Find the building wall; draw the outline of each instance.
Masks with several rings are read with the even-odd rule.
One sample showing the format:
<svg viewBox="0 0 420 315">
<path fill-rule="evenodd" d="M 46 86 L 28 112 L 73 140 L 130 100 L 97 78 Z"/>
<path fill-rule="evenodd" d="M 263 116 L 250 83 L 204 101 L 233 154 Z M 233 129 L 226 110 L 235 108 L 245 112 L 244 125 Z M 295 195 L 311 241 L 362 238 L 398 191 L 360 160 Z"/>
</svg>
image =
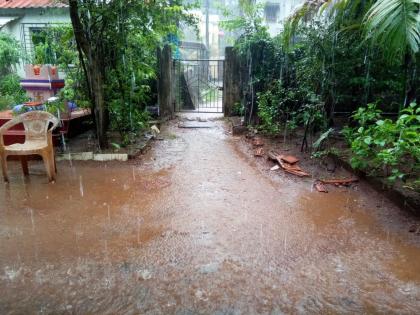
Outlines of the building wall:
<svg viewBox="0 0 420 315">
<path fill-rule="evenodd" d="M 269 32 L 271 36 L 276 36 L 282 31 L 284 23 L 287 17 L 291 15 L 297 8 L 305 2 L 304 0 L 257 0 L 257 3 L 265 4 L 264 14 L 264 18 L 265 24 L 268 28 Z M 272 13 L 272 8 L 278 8 L 275 20 L 271 20 L 267 15 L 267 12 L 271 18 L 271 14 L 266 11 L 271 11 Z"/>
<path fill-rule="evenodd" d="M 71 23 L 68 8 L 43 8 L 38 9 L 30 8 L 28 9 L 0 9 L 0 16 L 19 16 L 21 17 L 5 25 L 1 30 L 2 32 L 6 32 L 10 34 L 21 43 L 23 52 L 26 53 L 28 61 L 30 62 L 33 55 L 33 47 L 30 34 L 31 28 L 42 28 L 48 26 L 48 24 Z M 24 75 L 23 65 L 26 61 L 22 61 L 21 65 L 18 66 L 18 73 L 22 78 Z"/>
<path fill-rule="evenodd" d="M 304 0 L 254 0 L 257 5 L 263 5 L 263 10 L 264 24 L 266 25 L 271 36 L 273 37 L 277 35 L 282 31 L 285 20 L 301 5 L 306 1 Z M 227 45 L 232 45 L 231 37 L 235 34 L 231 34 L 223 29 L 220 25 L 220 21 L 226 19 L 222 16 L 220 16 L 221 13 L 217 6 L 210 0 L 209 29 L 210 57 L 215 58 L 224 57 L 224 50 Z M 205 43 L 206 24 L 205 21 L 205 9 L 204 5 L 206 1 L 202 0 L 202 7 L 192 11 L 197 17 L 199 22 L 198 25 L 199 35 L 198 39 L 192 31 L 187 31 L 185 34 L 185 39 Z M 230 9 L 232 15 L 239 15 L 238 0 L 222 0 L 218 2 Z M 276 8 L 275 17 L 273 20 L 273 13 L 269 9 L 272 8 Z"/>
</svg>

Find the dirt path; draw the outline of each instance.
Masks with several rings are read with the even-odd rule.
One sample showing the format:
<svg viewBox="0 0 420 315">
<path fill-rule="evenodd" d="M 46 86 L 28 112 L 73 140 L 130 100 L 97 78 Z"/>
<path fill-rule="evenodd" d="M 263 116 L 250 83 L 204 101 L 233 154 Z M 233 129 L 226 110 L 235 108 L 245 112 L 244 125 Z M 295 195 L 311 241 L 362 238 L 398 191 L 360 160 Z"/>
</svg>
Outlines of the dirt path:
<svg viewBox="0 0 420 315">
<path fill-rule="evenodd" d="M 281 314 L 285 313 L 302 314 L 384 313 L 415 314 L 420 308 L 420 236 L 414 236 L 403 229 L 410 220 L 363 184 L 355 191 L 350 189 L 336 190 L 326 194 L 311 192 L 310 183 L 303 183 L 277 173 L 278 181 L 270 178 L 264 168 L 248 157 L 242 146 L 224 131 L 222 121 L 207 129 L 180 129 L 173 125 L 164 132 L 165 140 L 155 142 L 153 149 L 141 160 L 127 164 L 60 163 L 58 181 L 54 184 L 47 184 L 40 163 L 31 168 L 37 174 L 24 181 L 17 166 L 12 167 L 10 186 L 0 185 L 0 314 Z"/>
</svg>

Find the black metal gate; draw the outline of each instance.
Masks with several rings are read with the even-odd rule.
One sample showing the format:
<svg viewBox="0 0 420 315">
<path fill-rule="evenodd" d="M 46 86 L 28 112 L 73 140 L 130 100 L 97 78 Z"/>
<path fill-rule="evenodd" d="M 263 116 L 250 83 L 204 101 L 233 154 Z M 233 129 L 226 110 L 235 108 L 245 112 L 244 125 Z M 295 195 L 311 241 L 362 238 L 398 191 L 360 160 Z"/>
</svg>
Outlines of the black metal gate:
<svg viewBox="0 0 420 315">
<path fill-rule="evenodd" d="M 174 92 L 175 111 L 179 112 L 184 111 L 210 113 L 223 113 L 223 74 L 224 60 L 210 60 L 206 59 L 192 60 L 184 60 L 176 59 L 173 64 Z"/>
</svg>

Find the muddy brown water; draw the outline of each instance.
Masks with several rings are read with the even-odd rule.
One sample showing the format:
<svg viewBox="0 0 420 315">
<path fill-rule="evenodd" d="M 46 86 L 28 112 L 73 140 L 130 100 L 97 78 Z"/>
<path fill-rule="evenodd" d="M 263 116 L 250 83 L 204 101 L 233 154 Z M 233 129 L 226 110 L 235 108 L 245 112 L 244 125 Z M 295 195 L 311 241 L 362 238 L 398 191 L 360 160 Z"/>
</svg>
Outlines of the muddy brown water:
<svg viewBox="0 0 420 315">
<path fill-rule="evenodd" d="M 370 195 L 364 190 L 341 189 L 322 194 L 311 191 L 311 181 L 300 182 L 284 176 L 278 183 L 259 170 L 223 128 L 223 122 L 217 122 L 212 129 L 180 129 L 170 125 L 164 136 L 165 140 L 156 142 L 150 152 L 139 161 L 124 164 L 120 163 L 60 162 L 57 183 L 48 185 L 40 163 L 33 162 L 30 178 L 24 180 L 16 163 L 11 168 L 11 184 L 0 184 L 0 314 L 308 314 L 379 313 L 418 314 L 420 309 L 420 241 L 401 228 L 408 220 L 379 195 Z"/>
</svg>

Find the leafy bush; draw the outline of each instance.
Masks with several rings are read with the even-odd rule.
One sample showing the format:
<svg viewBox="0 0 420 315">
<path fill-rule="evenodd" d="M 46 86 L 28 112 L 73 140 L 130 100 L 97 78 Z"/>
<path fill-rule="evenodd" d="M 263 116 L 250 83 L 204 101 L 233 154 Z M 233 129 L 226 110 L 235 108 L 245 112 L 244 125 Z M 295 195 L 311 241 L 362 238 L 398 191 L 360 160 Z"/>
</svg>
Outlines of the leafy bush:
<svg viewBox="0 0 420 315">
<path fill-rule="evenodd" d="M 233 106 L 231 115 L 234 116 L 243 116 L 244 114 L 244 109 L 245 111 L 243 104 L 240 102 L 236 102 Z"/>
<path fill-rule="evenodd" d="M 21 88 L 20 83 L 20 79 L 17 75 L 13 74 L 9 74 L 4 76 L 4 77 L 0 79 L 0 110 L 8 109 L 15 105 L 20 104 L 28 100 L 25 91 Z"/>
<path fill-rule="evenodd" d="M 10 74 L 5 76 L 0 80 L 0 93 L 4 95 L 11 95 L 13 96 L 16 103 L 22 103 L 28 100 L 25 91 L 21 88 L 20 83 L 20 78 L 18 75 L 14 74 Z"/>
<path fill-rule="evenodd" d="M 0 75 L 4 75 L 12 72 L 14 66 L 18 63 L 20 58 L 22 57 L 20 53 L 19 44 L 16 40 L 6 33 L 0 32 Z"/>
<path fill-rule="evenodd" d="M 0 95 L 0 111 L 7 110 L 5 109 L 10 109 L 13 104 L 14 104 L 14 100 L 13 96 L 9 95 Z"/>
<path fill-rule="evenodd" d="M 74 39 L 73 29 L 71 24 L 65 24 L 58 26 L 51 26 L 33 34 L 32 36 L 32 40 L 34 44 L 34 52 L 33 63 L 38 64 L 52 64 L 59 65 L 62 70 L 69 71 L 69 65 L 77 64 L 77 60 L 78 56 Z"/>
<path fill-rule="evenodd" d="M 135 137 L 140 131 L 145 130 L 148 126 L 148 121 L 150 120 L 150 116 L 148 112 L 144 110 L 142 110 L 135 106 L 127 103 L 123 103 L 121 100 L 113 99 L 109 104 L 110 118 L 110 125 L 111 129 L 117 131 L 121 136 L 123 145 L 127 145 L 132 142 Z"/>
<path fill-rule="evenodd" d="M 402 110 L 397 120 L 385 119 L 381 116 L 382 112 L 375 104 L 369 104 L 367 108 L 361 107 L 354 113 L 353 117 L 359 126 L 356 128 L 347 128 L 345 134 L 351 146 L 352 154 L 351 163 L 354 168 L 359 169 L 366 170 L 371 174 L 377 175 L 381 173 L 392 183 L 399 179 L 405 180 L 411 176 L 414 176 L 420 169 L 420 108 L 416 103 L 412 103 L 410 106 Z"/>
<path fill-rule="evenodd" d="M 264 132 L 270 134 L 278 134 L 283 128 L 284 124 L 287 124 L 287 129 L 294 129 L 299 126 L 308 127 L 309 132 L 326 129 L 326 121 L 324 108 L 318 96 L 308 90 L 303 88 L 283 87 L 281 80 L 276 80 L 267 91 L 257 94 L 258 98 L 258 115 L 260 119 L 260 124 L 259 128 Z"/>
</svg>

